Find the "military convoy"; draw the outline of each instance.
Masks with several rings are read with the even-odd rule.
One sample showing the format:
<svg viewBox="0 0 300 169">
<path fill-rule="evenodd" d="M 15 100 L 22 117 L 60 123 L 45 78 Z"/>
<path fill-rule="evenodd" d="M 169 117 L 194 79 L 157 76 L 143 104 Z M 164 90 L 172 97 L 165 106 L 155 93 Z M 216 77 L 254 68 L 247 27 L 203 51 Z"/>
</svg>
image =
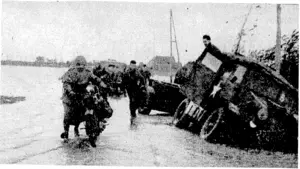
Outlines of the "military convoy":
<svg viewBox="0 0 300 169">
<path fill-rule="evenodd" d="M 154 81 L 153 83 L 154 93 L 152 97 L 161 99 L 153 109 L 167 111 L 174 115 L 173 124 L 178 127 L 188 129 L 193 131 L 199 133 L 200 137 L 210 142 L 238 142 L 245 145 L 262 146 L 272 149 L 281 148 L 292 145 L 297 147 L 298 131 L 298 90 L 289 83 L 281 76 L 261 64 L 243 56 L 228 54 L 224 54 L 217 56 L 207 53 L 203 59 L 196 62 L 190 62 L 184 66 L 177 72 L 175 82 L 180 83 L 179 85 L 164 83 L 158 84 Z"/>
</svg>

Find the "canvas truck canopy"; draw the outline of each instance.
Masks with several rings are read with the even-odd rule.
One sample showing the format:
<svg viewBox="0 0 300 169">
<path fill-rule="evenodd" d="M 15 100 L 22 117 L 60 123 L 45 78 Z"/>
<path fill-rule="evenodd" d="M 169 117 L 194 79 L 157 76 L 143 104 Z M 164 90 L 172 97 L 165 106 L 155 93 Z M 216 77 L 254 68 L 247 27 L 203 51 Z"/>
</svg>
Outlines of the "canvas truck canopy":
<svg viewBox="0 0 300 169">
<path fill-rule="evenodd" d="M 248 69 L 252 71 L 250 74 L 253 79 L 249 79 L 251 77 L 247 77 L 247 81 L 252 81 L 256 83 L 249 83 L 249 85 L 258 85 L 262 86 L 261 89 L 265 89 L 264 91 L 260 90 L 257 92 L 263 95 L 270 98 L 276 98 L 275 101 L 278 101 L 279 95 L 287 101 L 289 105 L 295 107 L 298 103 L 298 90 L 289 83 L 280 75 L 263 65 L 255 61 L 250 58 L 243 56 L 239 56 L 228 53 L 224 53 L 221 55 L 217 56 L 207 53 L 203 59 L 197 62 L 190 62 L 187 64 L 177 72 L 177 80 L 180 76 L 184 76 L 185 80 L 180 84 L 182 92 L 190 99 L 194 102 L 199 105 L 203 99 L 211 89 L 212 85 L 216 82 L 213 82 L 217 80 L 216 77 L 228 68 L 236 66 L 238 70 L 234 71 L 238 81 L 243 79 L 238 76 L 242 76 Z M 266 85 L 268 81 L 272 81 L 275 85 L 273 86 L 281 86 L 278 88 Z M 264 81 L 263 78 L 260 85 L 259 83 L 259 79 L 254 79 L 262 77 L 266 78 Z M 272 97 L 272 90 L 276 93 Z M 186 69 L 183 74 L 181 69 Z M 250 86 L 254 88 L 256 86 Z"/>
</svg>

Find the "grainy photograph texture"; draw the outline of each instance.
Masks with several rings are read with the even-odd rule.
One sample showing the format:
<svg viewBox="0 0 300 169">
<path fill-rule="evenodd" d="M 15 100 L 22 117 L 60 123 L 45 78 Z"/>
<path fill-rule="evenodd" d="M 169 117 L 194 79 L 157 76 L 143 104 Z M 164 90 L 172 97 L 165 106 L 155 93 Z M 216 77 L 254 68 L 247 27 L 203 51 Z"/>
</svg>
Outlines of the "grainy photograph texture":
<svg viewBox="0 0 300 169">
<path fill-rule="evenodd" d="M 281 167 L 298 168 L 298 81 L 299 37 L 299 4 L 249 3 L 205 3 L 84 1 L 4 1 L 2 3 L 1 33 L 2 47 L 1 63 L 0 164 L 84 165 L 111 166 L 190 167 Z"/>
</svg>

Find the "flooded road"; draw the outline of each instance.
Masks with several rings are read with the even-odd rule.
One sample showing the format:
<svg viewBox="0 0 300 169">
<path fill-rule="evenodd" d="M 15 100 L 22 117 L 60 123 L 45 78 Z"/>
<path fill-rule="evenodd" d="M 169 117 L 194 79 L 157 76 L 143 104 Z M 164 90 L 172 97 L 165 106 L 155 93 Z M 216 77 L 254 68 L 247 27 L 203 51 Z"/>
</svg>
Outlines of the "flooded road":
<svg viewBox="0 0 300 169">
<path fill-rule="evenodd" d="M 170 125 L 171 117 L 161 112 L 152 111 L 151 116 L 140 115 L 134 120 L 130 119 L 128 104 L 129 104 L 128 98 L 117 99 L 108 99 L 114 111 L 114 113 L 107 127 L 98 139 L 96 148 L 89 147 L 88 143 L 84 141 L 85 134 L 84 130 L 80 130 L 81 139 L 74 139 L 73 127 L 70 128 L 70 139 L 69 143 L 64 143 L 60 138 L 60 134 L 63 130 L 62 125 L 63 113 L 63 109 L 60 98 L 62 89 L 61 83 L 57 80 L 63 73 L 66 69 L 44 68 L 10 67 L 3 66 L 1 72 L 1 95 L 16 96 L 25 96 L 26 100 L 18 103 L 1 105 L 0 121 L 1 125 L 0 134 L 0 164 L 31 164 L 78 165 L 125 166 L 162 166 L 173 167 L 177 166 L 182 167 L 186 166 L 209 167 L 297 167 L 297 155 L 274 152 L 249 150 L 247 151 L 229 147 L 225 145 L 213 144 L 208 143 L 200 139 L 198 135 L 174 127 Z"/>
</svg>

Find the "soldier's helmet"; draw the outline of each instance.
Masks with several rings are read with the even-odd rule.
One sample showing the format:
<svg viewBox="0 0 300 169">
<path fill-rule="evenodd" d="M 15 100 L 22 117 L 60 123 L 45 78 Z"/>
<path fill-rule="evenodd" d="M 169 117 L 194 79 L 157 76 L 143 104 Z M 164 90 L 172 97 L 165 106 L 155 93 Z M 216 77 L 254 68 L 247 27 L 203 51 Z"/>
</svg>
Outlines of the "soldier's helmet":
<svg viewBox="0 0 300 169">
<path fill-rule="evenodd" d="M 135 60 L 131 60 L 130 62 L 129 69 L 130 70 L 136 69 L 136 61 Z"/>
<path fill-rule="evenodd" d="M 73 66 L 76 67 L 85 67 L 87 64 L 87 62 L 84 56 L 77 56 L 73 62 Z"/>
</svg>

